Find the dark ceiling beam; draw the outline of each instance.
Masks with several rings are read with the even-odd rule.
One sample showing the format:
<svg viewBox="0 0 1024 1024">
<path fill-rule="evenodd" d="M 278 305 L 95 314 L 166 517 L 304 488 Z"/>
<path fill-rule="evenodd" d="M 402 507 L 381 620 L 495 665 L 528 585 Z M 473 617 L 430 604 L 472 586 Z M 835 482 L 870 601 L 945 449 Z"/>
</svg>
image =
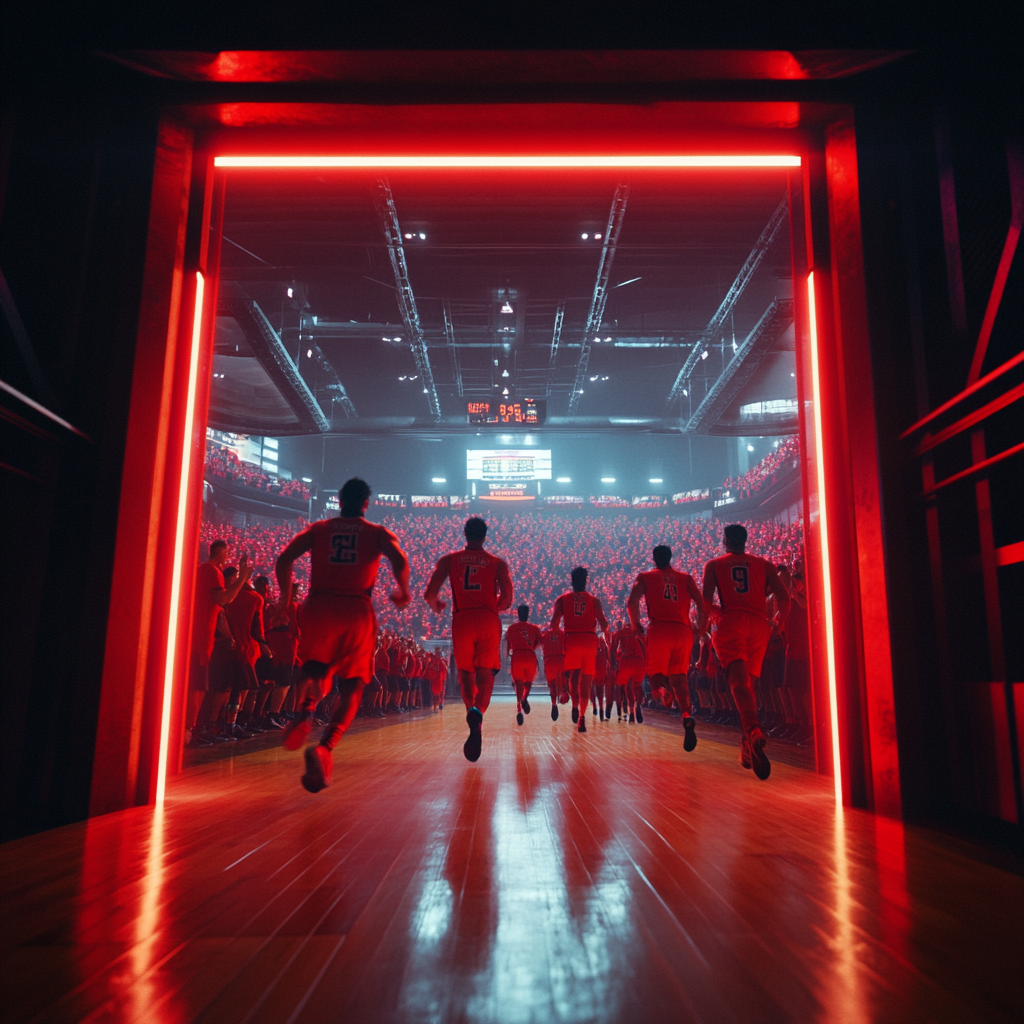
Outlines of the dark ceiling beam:
<svg viewBox="0 0 1024 1024">
<path fill-rule="evenodd" d="M 695 367 L 712 342 L 719 334 L 723 325 L 763 260 L 786 218 L 788 200 L 785 196 L 777 207 L 744 263 L 723 301 L 692 349 L 679 372 L 666 401 L 666 406 L 683 393 Z"/>
<path fill-rule="evenodd" d="M 554 324 L 549 359 L 549 368 L 553 369 L 556 363 L 561 339 L 561 335 L 564 321 L 565 305 L 564 300 L 559 303 L 556 313 Z"/>
<path fill-rule="evenodd" d="M 708 433 L 751 377 L 780 336 L 794 321 L 794 304 L 792 299 L 777 299 L 772 302 L 748 336 L 740 345 L 729 362 L 684 426 L 684 433 Z"/>
<path fill-rule="evenodd" d="M 307 433 L 325 433 L 331 426 L 315 397 L 274 329 L 257 303 L 253 299 L 237 297 L 221 297 L 217 304 L 217 315 L 234 318 L 245 335 L 253 353 L 290 407 Z"/>
<path fill-rule="evenodd" d="M 312 346 L 312 359 L 318 371 L 325 378 L 324 389 L 332 393 L 332 400 L 341 405 L 346 415 L 350 417 L 357 417 L 357 411 L 335 369 L 331 362 L 327 359 L 315 341 Z"/>
<path fill-rule="evenodd" d="M 568 412 L 570 416 L 574 415 L 583 391 L 582 385 L 586 375 L 594 334 L 601 325 L 608 294 L 608 286 L 616 248 L 630 192 L 629 186 L 619 184 L 616 189 L 611 206 L 600 258 L 597 277 L 582 341 L 575 382 L 569 401 Z"/>
<path fill-rule="evenodd" d="M 383 231 L 397 286 L 397 299 L 418 373 L 423 382 L 432 416 L 439 420 L 442 414 L 438 395 L 414 295 L 409 278 L 401 231 L 392 191 L 387 178 L 380 178 L 374 191 L 374 201 L 380 223 Z"/>
<path fill-rule="evenodd" d="M 443 302 L 443 312 L 446 341 L 450 356 L 453 378 L 460 398 L 464 397 L 464 388 L 461 367 L 454 332 L 454 327 L 450 300 L 446 298 Z"/>
</svg>

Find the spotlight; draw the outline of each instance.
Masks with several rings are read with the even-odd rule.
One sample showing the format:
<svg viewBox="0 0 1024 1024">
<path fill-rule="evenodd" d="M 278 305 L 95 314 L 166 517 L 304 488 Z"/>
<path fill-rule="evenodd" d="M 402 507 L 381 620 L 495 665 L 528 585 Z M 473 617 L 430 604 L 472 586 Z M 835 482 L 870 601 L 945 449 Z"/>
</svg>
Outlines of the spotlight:
<svg viewBox="0 0 1024 1024">
<path fill-rule="evenodd" d="M 446 483 L 446 478 L 442 477 L 432 477 L 432 483 Z"/>
<path fill-rule="evenodd" d="M 419 239 L 421 240 L 425 240 L 427 236 L 426 235 L 425 233 L 421 232 L 419 234 Z"/>
<path fill-rule="evenodd" d="M 600 240 L 602 236 L 599 232 L 594 234 L 594 239 L 596 240 Z"/>
<path fill-rule="evenodd" d="M 502 390 L 502 395 L 506 397 L 509 395 L 509 390 L 507 387 Z"/>
<path fill-rule="evenodd" d="M 404 234 L 405 239 L 410 240 L 414 237 L 412 233 L 405 233 L 405 236 Z"/>
<path fill-rule="evenodd" d="M 555 482 L 562 483 L 571 483 L 571 477 L 558 477 Z"/>
<path fill-rule="evenodd" d="M 501 309 L 501 314 L 513 314 L 514 310 L 510 302 L 506 300 L 503 305 Z"/>
<path fill-rule="evenodd" d="M 423 389 L 423 393 L 426 394 L 428 393 L 428 390 L 425 386 Z"/>
<path fill-rule="evenodd" d="M 604 341 L 609 344 L 612 340 L 612 338 L 610 337 L 605 337 Z"/>
<path fill-rule="evenodd" d="M 615 483 L 617 479 L 610 477 L 603 477 L 600 482 L 606 484 Z"/>
<path fill-rule="evenodd" d="M 598 376 L 594 375 L 596 376 L 592 376 L 588 379 L 592 382 L 598 380 Z"/>
<path fill-rule="evenodd" d="M 705 349 L 701 354 L 701 359 L 707 359 L 708 355 L 708 351 Z"/>
<path fill-rule="evenodd" d="M 737 341 L 733 340 L 732 345 L 732 349 L 734 353 L 736 352 L 738 347 L 736 342 Z"/>
<path fill-rule="evenodd" d="M 407 376 L 400 376 L 397 378 L 401 381 L 403 381 L 407 379 Z"/>
<path fill-rule="evenodd" d="M 504 369 L 502 373 L 502 377 L 504 378 L 508 378 L 509 377 L 509 373 L 507 369 Z"/>
<path fill-rule="evenodd" d="M 294 296 L 294 292 L 292 287 L 288 287 L 287 290 L 287 294 L 286 292 L 288 298 L 293 298 Z"/>
<path fill-rule="evenodd" d="M 748 452 L 752 452 L 755 450 L 753 445 L 748 444 L 747 446 L 747 450 Z"/>
<path fill-rule="evenodd" d="M 795 372 L 791 372 L 790 375 L 790 376 L 795 378 Z"/>
<path fill-rule="evenodd" d="M 312 358 L 313 350 L 308 348 L 307 353 L 307 358 Z"/>
<path fill-rule="evenodd" d="M 589 236 L 588 233 L 585 232 L 580 235 L 583 240 L 587 240 Z"/>
<path fill-rule="evenodd" d="M 304 477 L 300 479 L 304 482 L 308 484 L 308 483 L 312 483 L 312 478 Z"/>
<path fill-rule="evenodd" d="M 650 478 L 648 483 L 655 484 L 661 484 L 664 482 L 662 478 Z"/>
<path fill-rule="evenodd" d="M 684 397 L 688 396 L 688 391 L 687 389 L 683 389 L 682 393 Z"/>
</svg>

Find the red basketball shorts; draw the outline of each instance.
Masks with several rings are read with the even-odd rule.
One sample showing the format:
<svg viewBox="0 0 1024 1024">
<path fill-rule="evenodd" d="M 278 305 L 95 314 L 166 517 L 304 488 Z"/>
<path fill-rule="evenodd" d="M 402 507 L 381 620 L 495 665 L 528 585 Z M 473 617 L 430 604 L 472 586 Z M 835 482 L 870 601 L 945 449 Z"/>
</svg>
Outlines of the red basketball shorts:
<svg viewBox="0 0 1024 1024">
<path fill-rule="evenodd" d="M 342 679 L 361 679 L 365 684 L 372 677 L 376 642 L 377 624 L 371 601 L 368 597 L 353 595 L 338 595 L 329 593 L 309 594 L 298 613 L 300 639 L 298 655 L 301 662 L 314 661 L 321 662 L 331 667 L 332 674 Z"/>
<path fill-rule="evenodd" d="M 596 661 L 598 649 L 598 638 L 596 634 L 590 633 L 566 633 L 564 667 L 567 672 L 579 669 L 585 675 L 594 676 L 596 669 Z"/>
<path fill-rule="evenodd" d="M 564 663 L 564 659 L 558 658 L 544 658 L 544 664 L 545 678 L 548 683 L 553 685 L 557 683 L 565 668 Z"/>
<path fill-rule="evenodd" d="M 538 665 L 536 656 L 532 650 L 513 650 L 511 657 L 511 674 L 514 681 L 521 683 L 533 683 L 537 674 Z"/>
<path fill-rule="evenodd" d="M 731 611 L 723 614 L 713 638 L 713 646 L 716 654 L 723 667 L 727 668 L 735 660 L 746 660 L 749 675 L 760 677 L 762 664 L 771 634 L 771 626 L 765 618 L 753 613 L 742 611 Z"/>
<path fill-rule="evenodd" d="M 650 675 L 680 675 L 688 672 L 693 642 L 692 629 L 688 623 L 667 621 L 655 621 L 650 623 L 647 633 L 647 669 Z"/>
<path fill-rule="evenodd" d="M 497 614 L 489 609 L 469 609 L 452 614 L 452 637 L 457 670 L 462 671 L 473 671 L 478 668 L 497 669 L 501 667 L 501 623 Z"/>
<path fill-rule="evenodd" d="M 642 658 L 622 658 L 618 664 L 616 679 L 616 685 L 622 686 L 642 683 L 646 672 L 646 661 Z"/>
</svg>

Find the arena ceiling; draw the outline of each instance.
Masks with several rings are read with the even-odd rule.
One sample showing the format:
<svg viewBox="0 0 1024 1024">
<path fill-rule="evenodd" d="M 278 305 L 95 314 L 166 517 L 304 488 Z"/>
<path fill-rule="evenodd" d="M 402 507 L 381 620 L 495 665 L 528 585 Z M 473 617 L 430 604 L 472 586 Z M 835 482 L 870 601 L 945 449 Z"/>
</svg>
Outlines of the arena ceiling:
<svg viewBox="0 0 1024 1024">
<path fill-rule="evenodd" d="M 656 171 L 395 171 L 273 170 L 228 171 L 213 405 L 218 425 L 258 433 L 262 399 L 249 391 L 254 353 L 276 345 L 264 328 L 251 347 L 239 342 L 239 331 L 254 328 L 235 318 L 239 304 L 251 299 L 278 340 L 266 379 L 281 382 L 282 351 L 295 363 L 302 382 L 293 395 L 286 380 L 267 412 L 277 433 L 350 432 L 466 428 L 466 401 L 532 398 L 546 402 L 549 429 L 609 428 L 740 434 L 790 433 L 796 426 L 791 407 L 754 419 L 740 407 L 796 399 L 789 226 L 784 208 L 788 172 L 775 169 Z M 711 337 L 706 332 L 751 257 L 757 267 Z M 697 344 L 708 350 L 683 380 L 678 373 Z M 325 415 L 309 416 L 310 393 Z M 246 373 L 232 371 L 235 360 L 247 359 Z M 296 414 L 282 427 L 285 406 Z"/>
</svg>

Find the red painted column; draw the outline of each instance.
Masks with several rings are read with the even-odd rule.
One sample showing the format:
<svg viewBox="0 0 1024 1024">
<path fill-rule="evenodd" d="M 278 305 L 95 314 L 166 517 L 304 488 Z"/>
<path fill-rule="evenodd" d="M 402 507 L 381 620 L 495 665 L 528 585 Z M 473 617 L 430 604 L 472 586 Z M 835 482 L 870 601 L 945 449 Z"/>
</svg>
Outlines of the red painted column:
<svg viewBox="0 0 1024 1024">
<path fill-rule="evenodd" d="M 159 585 L 168 567 L 168 530 L 174 531 L 168 505 L 178 459 L 170 442 L 177 417 L 175 383 L 180 374 L 183 330 L 181 311 L 190 307 L 192 290 L 184 272 L 187 213 L 192 166 L 192 131 L 167 117 L 159 128 L 151 204 L 147 251 L 122 484 L 90 806 L 93 816 L 150 801 L 154 777 L 155 737 L 166 640 L 166 588 Z"/>
</svg>

